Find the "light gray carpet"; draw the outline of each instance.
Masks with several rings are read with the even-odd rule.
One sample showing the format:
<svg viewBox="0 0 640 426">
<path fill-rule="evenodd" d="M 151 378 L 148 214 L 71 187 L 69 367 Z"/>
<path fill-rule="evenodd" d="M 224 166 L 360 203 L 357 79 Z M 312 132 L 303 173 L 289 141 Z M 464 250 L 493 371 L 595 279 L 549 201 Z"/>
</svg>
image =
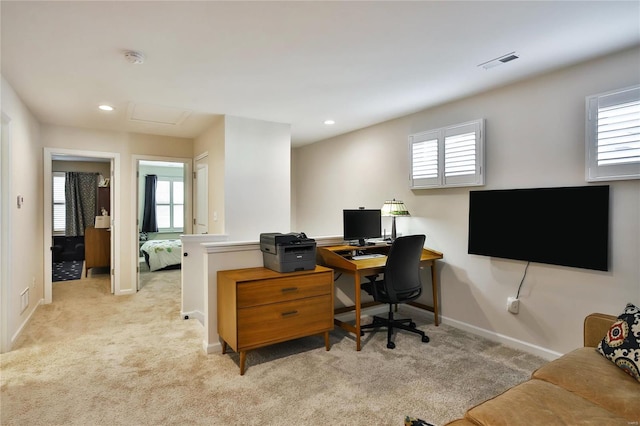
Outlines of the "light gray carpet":
<svg viewBox="0 0 640 426">
<path fill-rule="evenodd" d="M 397 349 L 386 349 L 386 332 L 367 334 L 364 338 L 362 352 L 356 352 L 353 338 L 339 329 L 331 333 L 331 350 L 326 353 L 322 337 L 316 336 L 276 345 L 247 353 L 247 373 L 240 377 L 236 353 L 205 355 L 202 349 L 203 327 L 195 320 L 182 320 L 179 315 L 180 297 L 180 270 L 151 273 L 141 291 L 131 296 L 110 296 L 108 277 L 54 283 L 54 304 L 40 307 L 20 338 L 16 349 L 1 356 L 1 425 L 156 425 L 181 424 L 239 425 L 403 425 L 404 415 L 412 415 L 438 425 L 462 416 L 467 408 L 527 379 L 544 360 L 500 345 L 445 325 L 435 327 L 427 317 L 413 317 L 432 339 L 425 345 L 418 336 L 400 333 L 395 338 Z"/>
</svg>

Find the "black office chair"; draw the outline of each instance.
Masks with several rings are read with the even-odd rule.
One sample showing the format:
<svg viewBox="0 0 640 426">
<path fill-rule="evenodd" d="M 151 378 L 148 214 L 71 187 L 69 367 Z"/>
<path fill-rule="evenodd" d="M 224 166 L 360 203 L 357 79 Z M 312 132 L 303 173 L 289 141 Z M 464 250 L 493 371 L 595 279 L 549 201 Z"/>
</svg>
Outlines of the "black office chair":
<svg viewBox="0 0 640 426">
<path fill-rule="evenodd" d="M 388 318 L 374 316 L 373 323 L 362 326 L 360 330 L 387 327 L 387 348 L 391 349 L 395 348 L 395 344 L 392 340 L 393 329 L 402 329 L 422 336 L 422 342 L 429 342 L 429 337 L 422 331 L 417 329 L 415 323 L 410 319 L 394 319 L 393 309 L 394 305 L 411 301 L 416 299 L 422 294 L 422 287 L 419 270 L 419 264 L 425 240 L 425 235 L 412 235 L 396 238 L 389 250 L 383 280 L 376 280 L 377 276 L 366 277 L 371 281 L 362 284 L 361 288 L 371 295 L 375 301 L 389 304 Z"/>
</svg>

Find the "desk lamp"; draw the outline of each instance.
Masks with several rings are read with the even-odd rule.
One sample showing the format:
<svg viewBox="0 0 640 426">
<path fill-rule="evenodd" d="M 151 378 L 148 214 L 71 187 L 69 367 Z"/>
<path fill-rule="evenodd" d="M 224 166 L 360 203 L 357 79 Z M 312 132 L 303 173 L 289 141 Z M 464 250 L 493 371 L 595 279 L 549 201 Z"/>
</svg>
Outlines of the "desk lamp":
<svg viewBox="0 0 640 426">
<path fill-rule="evenodd" d="M 381 211 L 382 216 L 392 216 L 392 228 L 391 241 L 394 241 L 396 238 L 396 216 L 410 216 L 406 206 L 402 201 L 396 200 L 394 199 L 390 201 L 389 200 L 385 201 Z"/>
</svg>

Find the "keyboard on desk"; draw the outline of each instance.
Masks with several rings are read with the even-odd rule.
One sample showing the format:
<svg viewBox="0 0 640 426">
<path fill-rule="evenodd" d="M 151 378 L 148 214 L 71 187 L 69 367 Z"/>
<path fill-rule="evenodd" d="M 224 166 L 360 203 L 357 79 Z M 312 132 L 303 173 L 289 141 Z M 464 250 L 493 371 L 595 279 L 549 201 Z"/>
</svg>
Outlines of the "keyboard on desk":
<svg viewBox="0 0 640 426">
<path fill-rule="evenodd" d="M 357 255 L 352 257 L 352 260 L 360 260 L 376 258 L 384 257 L 386 255 L 380 254 L 365 254 L 363 255 Z"/>
</svg>

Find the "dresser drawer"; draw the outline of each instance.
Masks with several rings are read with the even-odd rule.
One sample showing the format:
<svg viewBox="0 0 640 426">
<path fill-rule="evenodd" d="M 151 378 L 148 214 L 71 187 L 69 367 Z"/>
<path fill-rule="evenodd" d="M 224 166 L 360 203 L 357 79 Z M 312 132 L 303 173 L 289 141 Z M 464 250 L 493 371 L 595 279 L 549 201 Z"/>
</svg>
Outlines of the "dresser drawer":
<svg viewBox="0 0 640 426">
<path fill-rule="evenodd" d="M 333 329 L 333 316 L 332 295 L 326 295 L 242 309 L 238 309 L 238 342 L 239 350 L 245 350 L 271 343 L 275 343 L 326 331 Z"/>
<path fill-rule="evenodd" d="M 322 295 L 330 294 L 332 290 L 332 286 L 333 280 L 331 272 L 285 277 L 275 280 L 261 280 L 239 283 L 237 293 L 237 302 L 238 308 L 242 308 L 286 301 Z"/>
</svg>

